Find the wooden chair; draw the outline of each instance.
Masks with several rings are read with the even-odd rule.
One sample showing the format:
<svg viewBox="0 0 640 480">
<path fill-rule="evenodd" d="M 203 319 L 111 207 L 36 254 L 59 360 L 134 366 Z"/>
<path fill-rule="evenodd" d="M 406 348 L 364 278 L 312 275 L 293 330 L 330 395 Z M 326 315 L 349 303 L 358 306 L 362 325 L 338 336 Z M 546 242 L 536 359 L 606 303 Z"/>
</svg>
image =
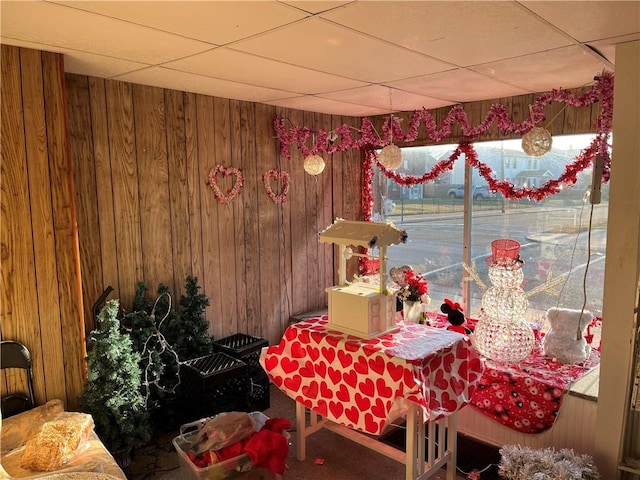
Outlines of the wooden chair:
<svg viewBox="0 0 640 480">
<path fill-rule="evenodd" d="M 1 398 L 1 407 L 2 417 L 6 418 L 35 407 L 35 402 L 33 380 L 31 356 L 29 351 L 26 346 L 16 341 L 0 341 L 0 369 L 24 369 L 28 388 L 28 393 L 20 392 L 9 393 Z"/>
</svg>

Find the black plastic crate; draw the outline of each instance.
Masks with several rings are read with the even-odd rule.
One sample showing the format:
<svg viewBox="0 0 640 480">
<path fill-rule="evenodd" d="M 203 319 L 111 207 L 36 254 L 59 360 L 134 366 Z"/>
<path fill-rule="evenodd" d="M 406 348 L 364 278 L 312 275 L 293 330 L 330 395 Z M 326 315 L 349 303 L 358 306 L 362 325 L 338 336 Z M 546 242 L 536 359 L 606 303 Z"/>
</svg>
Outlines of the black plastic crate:
<svg viewBox="0 0 640 480">
<path fill-rule="evenodd" d="M 249 411 L 250 383 L 247 364 L 224 353 L 216 353 L 181 363 L 181 381 L 179 392 L 183 413 L 191 419 L 197 419 L 215 415 L 222 412 L 235 411 Z"/>
<path fill-rule="evenodd" d="M 263 371 L 259 361 L 259 359 L 262 348 L 268 346 L 268 341 L 264 339 L 246 334 L 239 333 L 212 342 L 216 351 L 228 354 L 245 362 L 249 366 L 250 374 L 253 374 L 255 370 Z"/>
</svg>

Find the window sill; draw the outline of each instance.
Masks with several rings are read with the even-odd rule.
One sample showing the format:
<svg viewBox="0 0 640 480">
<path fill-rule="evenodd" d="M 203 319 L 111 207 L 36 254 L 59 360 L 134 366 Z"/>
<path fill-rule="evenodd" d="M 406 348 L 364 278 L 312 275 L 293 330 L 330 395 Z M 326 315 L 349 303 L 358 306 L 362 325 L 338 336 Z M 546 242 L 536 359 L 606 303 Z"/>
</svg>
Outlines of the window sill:
<svg viewBox="0 0 640 480">
<path fill-rule="evenodd" d="M 598 366 L 573 384 L 569 389 L 568 394 L 591 401 L 597 402 L 599 389 L 599 378 L 600 370 Z"/>
</svg>

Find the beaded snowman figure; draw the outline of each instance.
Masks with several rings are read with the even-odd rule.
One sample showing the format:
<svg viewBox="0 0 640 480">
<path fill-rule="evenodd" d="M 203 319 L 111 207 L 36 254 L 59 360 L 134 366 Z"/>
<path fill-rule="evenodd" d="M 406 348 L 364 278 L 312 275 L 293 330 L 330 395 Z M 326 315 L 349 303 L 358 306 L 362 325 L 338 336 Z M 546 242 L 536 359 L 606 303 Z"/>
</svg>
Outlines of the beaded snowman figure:
<svg viewBox="0 0 640 480">
<path fill-rule="evenodd" d="M 484 293 L 482 299 L 483 310 L 475 327 L 474 344 L 480 353 L 486 357 L 497 362 L 510 363 L 516 363 L 530 355 L 535 345 L 535 337 L 533 329 L 523 317 L 528 307 L 528 298 L 522 287 L 524 276 L 522 269 L 522 262 L 519 256 L 520 245 L 517 241 L 509 239 L 500 239 L 492 242 L 492 256 L 488 259 L 489 267 L 489 278 L 492 285 Z"/>
</svg>

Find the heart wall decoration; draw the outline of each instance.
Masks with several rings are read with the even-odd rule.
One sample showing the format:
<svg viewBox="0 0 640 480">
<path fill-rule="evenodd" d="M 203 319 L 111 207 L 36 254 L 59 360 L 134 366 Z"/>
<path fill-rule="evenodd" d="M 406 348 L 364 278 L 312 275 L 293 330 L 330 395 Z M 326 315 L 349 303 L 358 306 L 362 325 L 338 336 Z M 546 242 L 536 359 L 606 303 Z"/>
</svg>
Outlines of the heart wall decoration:
<svg viewBox="0 0 640 480">
<path fill-rule="evenodd" d="M 244 184 L 245 183 L 245 179 L 240 169 L 233 167 L 227 167 L 218 164 L 210 170 L 208 184 L 214 192 L 214 196 L 216 197 L 220 204 L 227 204 L 235 198 Z M 235 176 L 235 182 L 232 188 L 227 190 L 225 195 L 218 185 L 217 179 L 218 173 L 223 177 L 228 177 Z"/>
<path fill-rule="evenodd" d="M 265 189 L 270 198 L 276 203 L 284 203 L 288 194 L 290 176 L 288 172 L 284 171 L 280 171 L 277 169 L 272 169 L 262 174 L 262 177 Z M 278 182 L 282 182 L 281 192 L 277 195 L 272 188 L 272 182 Z"/>
</svg>

